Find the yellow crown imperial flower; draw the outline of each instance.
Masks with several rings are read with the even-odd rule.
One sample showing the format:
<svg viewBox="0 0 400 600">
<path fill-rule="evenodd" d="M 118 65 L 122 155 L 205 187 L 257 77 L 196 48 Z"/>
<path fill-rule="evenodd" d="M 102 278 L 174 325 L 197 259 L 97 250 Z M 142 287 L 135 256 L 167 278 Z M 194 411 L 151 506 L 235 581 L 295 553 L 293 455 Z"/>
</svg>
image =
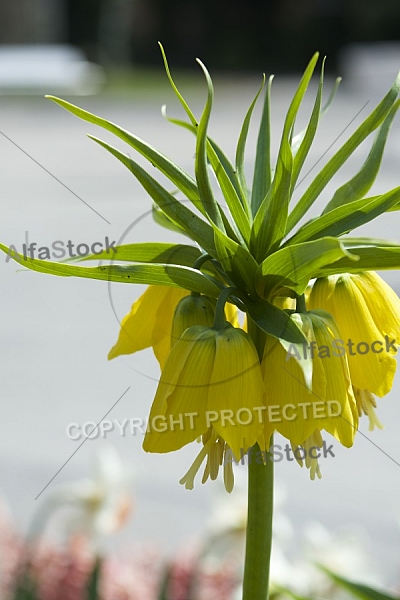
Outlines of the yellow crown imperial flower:
<svg viewBox="0 0 400 600">
<path fill-rule="evenodd" d="M 230 446 L 236 459 L 257 441 L 263 429 L 262 405 L 263 401 L 263 384 L 260 364 L 256 350 L 250 338 L 243 330 L 235 328 L 226 323 L 224 328 L 211 328 L 204 326 L 194 326 L 185 330 L 182 336 L 173 346 L 165 364 L 151 409 L 146 434 L 143 445 L 145 451 L 162 453 L 176 450 L 204 435 L 210 428 Z"/>
<path fill-rule="evenodd" d="M 123 354 L 132 354 L 152 346 L 155 355 L 162 369 L 174 340 L 188 327 L 195 324 L 212 325 L 214 316 L 213 305 L 215 308 L 215 300 L 196 294 L 192 294 L 187 290 L 177 287 L 150 285 L 146 290 L 133 304 L 129 313 L 123 318 L 117 343 L 113 346 L 108 355 L 109 361 Z M 238 327 L 237 307 L 228 302 L 225 306 L 225 317 L 233 326 Z M 178 315 L 178 320 L 174 322 L 174 315 L 179 306 Z M 180 307 L 180 301 L 186 300 L 184 304 Z M 172 331 L 174 326 L 177 331 Z"/>
<path fill-rule="evenodd" d="M 109 352 L 108 359 L 110 360 L 124 354 L 131 354 L 149 347 L 153 348 L 154 353 L 162 368 L 170 349 L 171 341 L 171 329 L 175 308 L 179 301 L 190 293 L 189 291 L 178 287 L 162 286 L 156 286 L 150 285 L 146 290 L 133 304 L 130 312 L 123 318 L 119 335 L 117 342 Z"/>
<path fill-rule="evenodd" d="M 353 385 L 360 390 L 366 390 L 381 397 L 390 391 L 396 369 L 396 362 L 397 344 L 400 340 L 400 300 L 391 288 L 373 271 L 357 274 L 339 274 L 316 280 L 309 297 L 308 305 L 311 309 L 320 308 L 332 314 L 339 328 L 340 352 L 346 353 Z"/>
<path fill-rule="evenodd" d="M 332 317 L 323 310 L 296 314 L 297 321 L 308 341 L 308 345 L 286 344 L 281 343 L 271 336 L 267 337 L 262 364 L 264 379 L 266 411 L 264 436 L 267 440 L 275 429 L 289 440 L 294 447 L 301 446 L 306 448 L 309 444 L 308 440 L 318 432 L 324 430 L 331 434 L 343 445 L 347 447 L 352 446 L 358 423 L 358 415 L 346 357 L 333 354 L 330 350 L 332 343 L 340 334 Z M 314 474 L 319 472 L 314 467 Z"/>
</svg>

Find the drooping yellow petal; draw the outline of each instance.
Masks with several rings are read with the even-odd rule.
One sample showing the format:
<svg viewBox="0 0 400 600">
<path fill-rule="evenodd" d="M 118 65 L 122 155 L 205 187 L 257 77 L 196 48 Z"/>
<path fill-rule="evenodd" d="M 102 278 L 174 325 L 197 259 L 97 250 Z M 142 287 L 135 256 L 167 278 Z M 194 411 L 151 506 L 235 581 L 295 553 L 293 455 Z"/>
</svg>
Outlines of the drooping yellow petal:
<svg viewBox="0 0 400 600">
<path fill-rule="evenodd" d="M 303 372 L 296 358 L 285 350 L 278 340 L 268 335 L 262 365 L 264 378 L 265 398 L 267 409 L 265 417 L 265 439 L 267 440 L 275 429 L 293 443 L 300 446 L 313 432 L 319 426 L 313 419 L 312 407 L 314 402 L 325 396 L 326 380 L 320 359 L 314 360 L 313 369 L 313 394 L 307 388 Z M 305 360 L 303 356 L 298 360 Z"/>
<path fill-rule="evenodd" d="M 225 305 L 225 317 L 228 322 L 235 328 L 239 328 L 240 326 L 238 319 L 238 311 L 237 307 L 229 302 L 228 301 Z"/>
<path fill-rule="evenodd" d="M 324 404 L 320 404 L 321 410 L 325 408 L 326 418 L 321 419 L 317 429 L 324 429 L 334 436 L 344 447 L 352 447 L 358 423 L 358 414 L 350 377 L 348 364 L 345 355 L 341 356 L 335 349 L 333 342 L 340 334 L 334 321 L 330 315 L 321 311 L 309 312 L 312 323 L 316 342 L 319 349 L 316 360 L 320 361 L 324 370 L 326 381 L 326 387 L 324 400 Z M 318 357 L 321 353 L 323 358 Z"/>
<path fill-rule="evenodd" d="M 144 451 L 162 453 L 176 450 L 193 441 L 205 432 L 209 426 L 206 419 L 206 410 L 208 389 L 215 356 L 215 330 L 202 326 L 196 326 L 186 330 L 180 339 L 175 343 L 168 356 L 151 409 L 146 434 L 143 445 Z"/>
<path fill-rule="evenodd" d="M 320 279 L 315 282 L 309 298 L 309 305 L 311 309 L 322 308 L 333 316 L 338 326 L 340 333 L 341 346 L 346 352 L 352 381 L 355 386 L 362 389 L 368 389 L 373 393 L 381 397 L 388 393 L 391 389 L 396 368 L 396 362 L 393 356 L 393 352 L 387 349 L 387 340 L 378 328 L 362 293 L 350 275 L 342 275 L 340 276 Z"/>
<path fill-rule="evenodd" d="M 400 344 L 400 299 L 394 291 L 377 273 L 371 271 L 351 276 L 353 281 L 362 294 L 367 306 L 376 325 L 382 334 L 394 339 Z"/>
<path fill-rule="evenodd" d="M 327 357 L 325 348 L 331 348 L 335 332 L 333 322 L 329 321 L 329 315 L 308 313 L 301 316 L 304 332 L 310 343 L 297 351 L 287 350 L 274 338 L 268 337 L 262 363 L 267 409 L 264 436 L 266 440 L 274 428 L 297 446 L 301 445 L 317 430 L 325 429 L 334 435 L 343 445 L 348 446 L 352 444 L 355 432 L 357 415 L 354 398 L 352 393 L 346 358 L 331 354 Z M 301 362 L 311 356 L 313 360 L 312 391 L 307 388 Z"/>
<path fill-rule="evenodd" d="M 107 355 L 109 360 L 124 354 L 131 354 L 149 347 L 158 345 L 164 340 L 164 349 L 166 345 L 165 338 L 170 342 L 172 320 L 175 308 L 180 299 L 189 294 L 188 290 L 173 287 L 161 286 L 149 286 L 144 293 L 133 304 L 130 312 L 124 318 L 121 323 L 121 328 L 117 342 Z M 164 360 L 165 350 L 160 351 L 160 357 Z"/>
<path fill-rule="evenodd" d="M 161 370 L 163 370 L 165 365 L 166 360 L 171 349 L 171 336 L 163 336 L 160 340 L 153 345 L 153 351 L 156 358 L 159 363 Z"/>
<path fill-rule="evenodd" d="M 256 349 L 247 334 L 240 329 L 228 327 L 216 334 L 216 351 L 213 371 L 211 376 L 207 407 L 208 415 L 214 429 L 228 444 L 237 460 L 241 457 L 241 451 L 246 452 L 258 439 L 263 429 L 263 384 L 260 364 Z"/>
</svg>

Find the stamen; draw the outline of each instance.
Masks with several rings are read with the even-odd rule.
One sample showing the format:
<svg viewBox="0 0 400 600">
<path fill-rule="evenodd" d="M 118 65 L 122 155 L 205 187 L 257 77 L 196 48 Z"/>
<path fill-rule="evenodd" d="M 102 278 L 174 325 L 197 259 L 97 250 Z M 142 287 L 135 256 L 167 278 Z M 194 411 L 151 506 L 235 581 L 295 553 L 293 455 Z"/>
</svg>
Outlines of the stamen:
<svg viewBox="0 0 400 600">
<path fill-rule="evenodd" d="M 310 449 L 314 447 L 321 448 L 323 444 L 322 436 L 319 430 L 315 430 L 313 434 L 307 438 L 303 444 L 305 451 L 306 456 L 305 461 L 306 468 L 310 470 L 310 479 L 315 480 L 316 474 L 319 479 L 323 478 L 322 477 L 318 461 L 318 458 L 313 458 L 310 453 Z"/>
<path fill-rule="evenodd" d="M 377 417 L 375 410 L 374 410 L 377 406 L 376 400 L 374 396 L 369 390 L 365 389 L 355 388 L 354 386 L 354 390 L 359 416 L 362 416 L 363 413 L 368 416 L 369 420 L 369 431 L 373 431 L 376 426 L 379 429 L 383 429 L 384 427 Z"/>
<path fill-rule="evenodd" d="M 201 450 L 191 466 L 187 472 L 178 483 L 185 485 L 185 488 L 191 490 L 194 488 L 194 480 L 204 460 L 208 454 L 212 445 L 213 445 L 216 439 L 217 435 L 213 432 L 212 436 L 208 440 Z"/>
<path fill-rule="evenodd" d="M 234 476 L 232 462 L 228 461 L 224 461 L 224 483 L 226 491 L 230 494 L 233 489 L 234 485 Z"/>
</svg>

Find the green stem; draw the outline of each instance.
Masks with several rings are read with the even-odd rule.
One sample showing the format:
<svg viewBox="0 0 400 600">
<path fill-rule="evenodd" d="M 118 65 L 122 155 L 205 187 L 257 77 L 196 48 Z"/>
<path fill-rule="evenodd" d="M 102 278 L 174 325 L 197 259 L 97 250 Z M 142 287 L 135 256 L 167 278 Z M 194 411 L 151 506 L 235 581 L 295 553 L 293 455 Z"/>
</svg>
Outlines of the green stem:
<svg viewBox="0 0 400 600">
<path fill-rule="evenodd" d="M 256 458 L 260 449 L 257 443 L 249 452 L 248 467 L 248 514 L 246 540 L 246 551 L 243 588 L 243 600 L 267 600 L 269 589 L 269 577 L 272 535 L 273 497 L 273 463 L 268 452 L 266 464 Z M 257 349 L 260 358 L 262 358 L 265 342 L 265 335 L 248 317 L 248 327 L 249 333 Z M 270 447 L 274 441 L 271 435 Z"/>
<path fill-rule="evenodd" d="M 225 316 L 224 308 L 229 296 L 234 296 L 245 302 L 247 301 L 247 297 L 239 290 L 235 287 L 230 287 L 224 289 L 220 294 L 217 300 L 215 311 L 215 315 L 213 327 L 215 329 L 223 329 L 226 321 Z M 242 307 L 245 308 L 245 306 Z"/>
<path fill-rule="evenodd" d="M 305 313 L 307 312 L 306 305 L 305 296 L 304 294 L 302 295 L 297 297 L 296 300 L 296 309 L 298 312 Z"/>
</svg>

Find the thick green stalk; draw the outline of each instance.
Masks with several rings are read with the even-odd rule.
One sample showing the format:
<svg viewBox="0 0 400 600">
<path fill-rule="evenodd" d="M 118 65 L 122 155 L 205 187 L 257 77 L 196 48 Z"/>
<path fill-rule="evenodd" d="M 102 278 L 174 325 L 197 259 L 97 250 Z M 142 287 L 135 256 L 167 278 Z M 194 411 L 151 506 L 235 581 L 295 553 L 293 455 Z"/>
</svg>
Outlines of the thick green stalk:
<svg viewBox="0 0 400 600">
<path fill-rule="evenodd" d="M 273 463 L 267 454 L 266 465 L 260 459 L 260 447 L 256 444 L 249 450 L 248 467 L 248 514 L 246 540 L 246 551 L 243 590 L 243 600 L 268 600 L 270 560 L 272 539 L 273 493 Z M 265 342 L 265 336 L 249 318 L 248 327 L 249 333 L 257 349 L 261 360 Z M 270 443 L 272 445 L 272 435 Z"/>
</svg>

